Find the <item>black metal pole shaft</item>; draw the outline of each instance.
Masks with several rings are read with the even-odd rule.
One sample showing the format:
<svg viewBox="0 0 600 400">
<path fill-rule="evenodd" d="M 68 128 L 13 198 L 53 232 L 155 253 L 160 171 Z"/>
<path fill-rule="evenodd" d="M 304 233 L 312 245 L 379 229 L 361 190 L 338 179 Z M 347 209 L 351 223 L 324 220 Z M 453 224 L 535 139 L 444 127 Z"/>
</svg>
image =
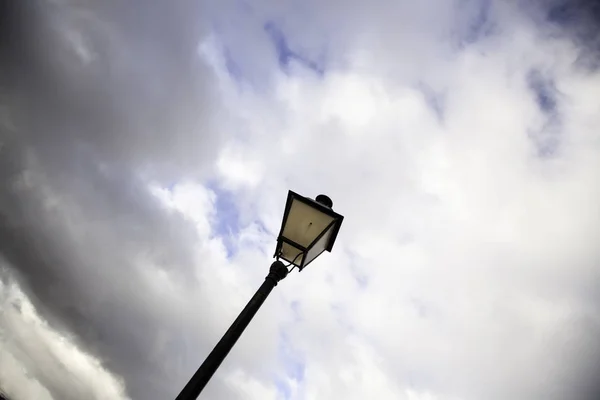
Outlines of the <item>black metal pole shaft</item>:
<svg viewBox="0 0 600 400">
<path fill-rule="evenodd" d="M 241 335 L 254 316 L 277 283 L 287 275 L 288 271 L 284 264 L 280 261 L 275 261 L 271 266 L 269 273 L 260 287 L 224 335 L 177 397 L 176 400 L 195 400 L 199 395 Z"/>
</svg>

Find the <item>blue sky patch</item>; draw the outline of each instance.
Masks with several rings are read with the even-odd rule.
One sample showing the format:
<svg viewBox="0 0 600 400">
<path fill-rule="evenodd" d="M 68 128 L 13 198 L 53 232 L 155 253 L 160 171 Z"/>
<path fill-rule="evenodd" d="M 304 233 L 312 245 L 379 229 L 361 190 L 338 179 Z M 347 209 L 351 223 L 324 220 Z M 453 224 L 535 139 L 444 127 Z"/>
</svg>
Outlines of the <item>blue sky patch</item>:
<svg viewBox="0 0 600 400">
<path fill-rule="evenodd" d="M 277 389 L 277 390 L 283 397 L 286 400 L 291 398 L 291 390 L 290 385 L 283 380 L 281 379 L 275 378 L 275 385 Z"/>
<path fill-rule="evenodd" d="M 283 366 L 282 370 L 280 375 L 274 378 L 277 389 L 284 399 L 289 399 L 291 395 L 291 390 L 290 385 L 285 381 L 288 379 L 292 379 L 298 382 L 303 381 L 305 373 L 305 365 L 302 359 L 293 349 L 289 339 L 285 331 L 281 330 L 279 335 L 278 354 Z"/>
<path fill-rule="evenodd" d="M 435 92 L 429 85 L 420 82 L 417 86 L 419 91 L 421 92 L 424 98 L 426 103 L 436 116 L 438 122 L 442 122 L 444 120 L 445 110 L 445 102 L 446 100 L 444 94 Z"/>
<path fill-rule="evenodd" d="M 538 70 L 533 70 L 528 73 L 526 78 L 528 86 L 532 93 L 535 101 L 541 112 L 545 114 L 547 118 L 546 124 L 540 131 L 534 132 L 529 132 L 528 136 L 533 143 L 538 157 L 543 158 L 553 157 L 558 151 L 560 144 L 560 124 L 558 94 L 555 84 L 552 78 L 544 74 Z"/>
<path fill-rule="evenodd" d="M 409 300 L 412 306 L 420 318 L 428 318 L 430 315 L 432 310 L 427 306 L 425 302 L 420 300 L 420 299 L 413 297 Z"/>
<path fill-rule="evenodd" d="M 555 126 L 550 125 L 539 131 L 533 132 L 529 132 L 528 136 L 534 145 L 537 157 L 544 159 L 550 158 L 556 155 L 560 146 L 560 142 L 559 129 Z"/>
<path fill-rule="evenodd" d="M 215 219 L 213 223 L 214 235 L 221 237 L 225 246 L 229 257 L 235 253 L 235 247 L 234 238 L 240 233 L 240 222 L 239 213 L 235 204 L 233 193 L 222 188 L 216 183 L 210 183 L 206 186 L 215 193 Z"/>
<path fill-rule="evenodd" d="M 361 290 L 365 290 L 369 284 L 369 280 L 367 274 L 362 273 L 355 268 L 354 268 L 352 272 L 353 277 Z"/>
<path fill-rule="evenodd" d="M 300 302 L 296 300 L 295 300 L 290 303 L 290 307 L 294 316 L 294 320 L 296 321 L 300 321 L 302 319 L 301 315 Z"/>
<path fill-rule="evenodd" d="M 305 366 L 303 362 L 296 360 L 290 360 L 290 362 L 287 366 L 286 370 L 288 371 L 289 376 L 295 380 L 301 382 L 304 378 L 305 370 Z"/>
<path fill-rule="evenodd" d="M 290 343 L 290 340 L 285 332 L 281 330 L 280 334 L 279 349 L 279 354 L 284 364 L 284 369 L 285 373 L 288 377 L 300 382 L 304 379 L 305 369 L 305 364 L 298 354 L 293 349 Z"/>
<path fill-rule="evenodd" d="M 475 0 L 476 5 L 474 7 L 475 11 L 471 13 L 467 12 L 467 20 L 462 31 L 462 34 L 460 38 L 460 44 L 463 46 L 470 45 L 491 34 L 493 29 L 493 25 L 490 17 L 491 11 L 491 0 Z M 473 2 L 467 1 L 464 7 L 470 7 Z"/>
<path fill-rule="evenodd" d="M 350 319 L 348 316 L 348 309 L 340 303 L 330 304 L 330 307 L 335 316 L 335 318 L 338 324 L 345 329 L 348 334 L 356 334 L 357 332 L 355 327 L 350 323 Z"/>
<path fill-rule="evenodd" d="M 223 55 L 225 62 L 225 66 L 228 73 L 236 82 L 240 82 L 243 78 L 242 69 L 238 63 L 233 57 L 230 50 L 225 46 L 222 51 L 223 51 Z"/>
<path fill-rule="evenodd" d="M 325 71 L 324 62 L 324 56 L 319 57 L 321 60 L 314 60 L 299 51 L 293 50 L 290 47 L 288 41 L 280 27 L 271 20 L 264 25 L 264 30 L 267 33 L 275 48 L 277 53 L 279 66 L 283 70 L 287 72 L 290 62 L 295 61 L 314 72 L 319 76 L 323 76 Z"/>
<path fill-rule="evenodd" d="M 528 88 L 534 93 L 536 102 L 541 111 L 550 116 L 556 115 L 557 109 L 557 91 L 553 80 L 543 74 L 538 70 L 533 70 L 528 73 L 527 78 Z"/>
</svg>

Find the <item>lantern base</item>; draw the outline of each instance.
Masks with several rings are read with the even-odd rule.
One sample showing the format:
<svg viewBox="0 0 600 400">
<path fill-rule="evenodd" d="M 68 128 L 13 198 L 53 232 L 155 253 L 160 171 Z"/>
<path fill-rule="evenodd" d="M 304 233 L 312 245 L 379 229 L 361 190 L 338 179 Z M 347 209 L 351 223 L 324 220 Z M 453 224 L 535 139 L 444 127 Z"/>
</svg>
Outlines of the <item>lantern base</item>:
<svg viewBox="0 0 600 400">
<path fill-rule="evenodd" d="M 272 281 L 275 287 L 278 282 L 285 278 L 288 274 L 288 270 L 286 266 L 281 261 L 277 260 L 278 261 L 273 262 L 270 268 L 269 273 L 266 278 Z"/>
</svg>

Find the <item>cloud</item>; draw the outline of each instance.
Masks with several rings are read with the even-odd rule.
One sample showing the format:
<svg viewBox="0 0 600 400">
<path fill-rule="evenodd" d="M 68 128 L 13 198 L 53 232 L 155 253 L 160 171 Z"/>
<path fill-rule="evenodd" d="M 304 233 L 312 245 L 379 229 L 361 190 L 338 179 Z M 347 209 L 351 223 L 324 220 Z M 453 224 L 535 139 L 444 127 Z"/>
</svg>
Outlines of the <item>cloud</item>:
<svg viewBox="0 0 600 400">
<path fill-rule="evenodd" d="M 32 3 L 31 7 L 2 5 L 12 19 L 28 23 L 0 24 L 15 40 L 2 39 L 1 48 L 0 250 L 7 279 L 2 280 L 2 357 L 0 385 L 18 396 L 155 399 L 173 398 L 265 277 L 288 188 L 310 196 L 326 191 L 346 220 L 333 252 L 277 287 L 203 394 L 213 398 L 309 399 L 317 397 L 431 399 L 575 398 L 585 391 L 599 355 L 597 305 L 600 150 L 597 145 L 599 73 L 592 66 L 592 44 L 552 10 L 558 5 L 528 6 L 514 1 L 338 2 L 175 2 L 78 4 L 62 1 Z"/>
<path fill-rule="evenodd" d="M 7 385 L 6 391 L 15 398 L 32 398 L 51 399 L 55 398 L 72 399 L 87 398 L 126 399 L 122 382 L 104 369 L 100 362 L 74 346 L 68 337 L 63 336 L 51 329 L 44 320 L 40 318 L 33 306 L 14 284 L 8 280 L 0 287 L 4 305 L 8 305 L 2 312 L 2 360 L 2 382 Z"/>
<path fill-rule="evenodd" d="M 210 163 L 212 151 L 222 138 L 211 132 L 209 115 L 219 113 L 218 92 L 212 89 L 210 70 L 197 51 L 203 37 L 196 4 L 182 2 L 166 7 L 157 4 L 144 7 L 147 20 L 135 18 L 136 11 L 108 3 L 98 6 L 40 2 L 25 6 L 2 3 L 7 22 L 3 38 L 2 95 L 8 123 L 3 126 L 2 138 L 0 214 L 2 220 L 0 248 L 9 269 L 16 271 L 23 290 L 46 320 L 61 334 L 72 333 L 79 348 L 101 358 L 107 368 L 126 379 L 128 392 L 136 398 L 169 397 L 174 389 L 167 384 L 181 367 L 191 326 L 198 323 L 170 311 L 191 289 L 177 286 L 176 291 L 163 295 L 170 279 L 180 282 L 193 282 L 196 257 L 194 223 L 172 214 L 151 193 L 149 182 L 172 182 L 183 177 L 198 178 Z M 58 387 L 45 387 L 59 398 L 70 389 L 66 382 L 50 382 Z M 75 37 L 90 55 L 81 61 L 73 41 Z M 163 351 L 174 355 L 174 359 L 160 366 Z M 46 370 L 53 367 L 42 360 L 37 360 Z M 161 342 L 176 341 L 167 347 Z"/>
</svg>

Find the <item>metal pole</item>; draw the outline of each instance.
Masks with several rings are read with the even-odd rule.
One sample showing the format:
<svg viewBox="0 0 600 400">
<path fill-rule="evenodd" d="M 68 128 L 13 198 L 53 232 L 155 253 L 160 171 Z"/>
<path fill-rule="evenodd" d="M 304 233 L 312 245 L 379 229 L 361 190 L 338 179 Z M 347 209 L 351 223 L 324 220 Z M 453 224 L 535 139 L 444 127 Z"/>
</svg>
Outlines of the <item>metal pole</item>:
<svg viewBox="0 0 600 400">
<path fill-rule="evenodd" d="M 278 282 L 287 276 L 288 271 L 285 265 L 280 261 L 276 261 L 271 265 L 269 273 L 260 287 L 230 327 L 187 384 L 176 398 L 176 400 L 195 400 L 199 395 L 243 332 L 272 290 L 276 286 Z"/>
</svg>

